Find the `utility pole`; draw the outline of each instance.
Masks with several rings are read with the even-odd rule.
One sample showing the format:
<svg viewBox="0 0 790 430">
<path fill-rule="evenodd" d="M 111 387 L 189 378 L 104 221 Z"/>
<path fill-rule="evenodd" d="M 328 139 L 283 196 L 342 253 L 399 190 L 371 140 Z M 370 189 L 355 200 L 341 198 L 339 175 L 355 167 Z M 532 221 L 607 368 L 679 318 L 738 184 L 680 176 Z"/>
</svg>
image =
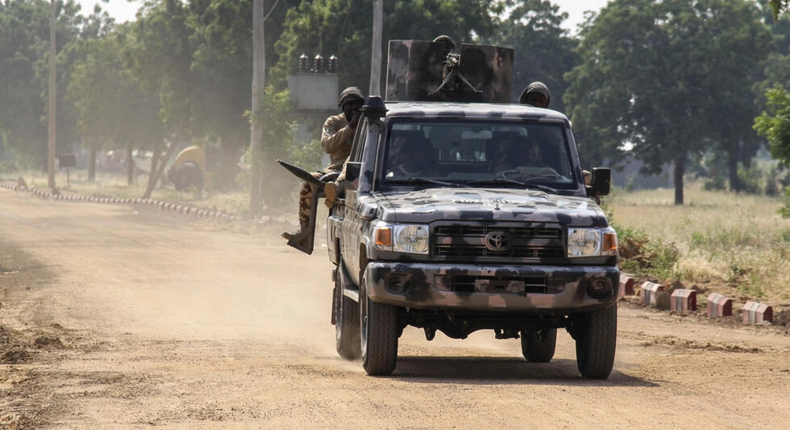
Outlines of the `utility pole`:
<svg viewBox="0 0 790 430">
<path fill-rule="evenodd" d="M 56 143 L 56 114 L 57 92 L 56 69 L 56 4 L 55 0 L 51 0 L 50 17 L 50 57 L 49 61 L 50 65 L 49 88 L 49 107 L 48 122 L 49 126 L 48 157 L 48 187 L 53 190 L 56 186 L 55 179 L 55 165 Z"/>
<path fill-rule="evenodd" d="M 383 11 L 383 0 L 373 0 L 373 15 L 372 38 L 370 83 L 368 95 L 381 95 L 380 78 L 381 74 L 382 54 Z"/>
<path fill-rule="evenodd" d="M 263 155 L 263 131 L 261 120 L 262 99 L 265 76 L 264 16 L 264 0 L 254 0 L 253 5 L 253 69 L 252 92 L 251 150 L 252 164 L 252 179 L 249 209 L 252 216 L 260 215 L 262 207 L 262 200 L 261 171 L 264 164 Z"/>
</svg>

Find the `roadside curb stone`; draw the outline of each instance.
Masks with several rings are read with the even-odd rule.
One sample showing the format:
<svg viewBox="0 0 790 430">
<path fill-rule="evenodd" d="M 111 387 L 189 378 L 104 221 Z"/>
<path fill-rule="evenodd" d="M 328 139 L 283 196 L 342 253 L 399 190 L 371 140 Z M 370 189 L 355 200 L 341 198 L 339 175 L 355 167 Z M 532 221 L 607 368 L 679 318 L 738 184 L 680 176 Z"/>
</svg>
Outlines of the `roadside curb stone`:
<svg viewBox="0 0 790 430">
<path fill-rule="evenodd" d="M 40 189 L 34 186 L 29 187 L 9 181 L 0 182 L 0 188 L 4 188 L 12 191 L 24 191 L 47 200 L 54 201 L 84 202 L 106 204 L 120 204 L 149 205 L 164 211 L 170 211 L 189 216 L 219 218 L 230 220 L 240 220 L 245 217 L 223 212 L 218 210 L 214 207 L 210 208 L 202 208 L 171 202 L 160 201 L 148 198 L 121 198 L 88 196 L 73 194 L 66 195 L 52 192 Z M 261 217 L 262 220 L 268 217 Z"/>
</svg>

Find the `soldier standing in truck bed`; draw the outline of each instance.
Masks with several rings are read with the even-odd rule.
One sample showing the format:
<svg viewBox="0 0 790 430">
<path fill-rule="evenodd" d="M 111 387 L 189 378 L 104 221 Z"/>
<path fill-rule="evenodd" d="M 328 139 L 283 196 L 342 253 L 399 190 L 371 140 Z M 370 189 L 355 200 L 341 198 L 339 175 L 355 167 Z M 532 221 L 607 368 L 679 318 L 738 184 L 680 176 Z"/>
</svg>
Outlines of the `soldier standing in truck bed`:
<svg viewBox="0 0 790 430">
<path fill-rule="evenodd" d="M 319 178 L 328 173 L 341 171 L 344 162 L 350 154 L 354 133 L 360 118 L 360 109 L 364 102 L 364 97 L 360 89 L 350 86 L 341 92 L 338 104 L 343 113 L 328 117 L 323 126 L 321 142 L 325 152 L 330 155 L 330 165 L 322 170 L 312 173 L 314 177 Z M 289 241 L 293 239 L 299 240 L 306 235 L 310 220 L 313 188 L 308 182 L 302 182 L 299 197 L 299 217 L 300 229 L 295 233 L 285 232 L 281 235 Z"/>
<path fill-rule="evenodd" d="M 550 103 L 551 97 L 550 92 L 547 86 L 541 82 L 535 81 L 526 86 L 519 99 L 519 104 L 527 104 L 541 108 L 548 108 Z"/>
</svg>

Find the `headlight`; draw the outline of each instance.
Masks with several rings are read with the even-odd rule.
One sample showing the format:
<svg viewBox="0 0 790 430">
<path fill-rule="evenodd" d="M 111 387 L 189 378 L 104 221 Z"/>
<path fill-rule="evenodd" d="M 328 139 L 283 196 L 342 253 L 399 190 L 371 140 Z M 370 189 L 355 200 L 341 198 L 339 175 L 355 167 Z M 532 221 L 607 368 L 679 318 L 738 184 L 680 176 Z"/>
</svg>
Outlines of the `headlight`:
<svg viewBox="0 0 790 430">
<path fill-rule="evenodd" d="M 374 229 L 374 237 L 376 248 L 378 249 L 397 252 L 423 254 L 428 254 L 429 250 L 429 227 L 426 225 L 405 225 L 380 223 Z"/>
<path fill-rule="evenodd" d="M 608 256 L 617 254 L 617 240 L 615 231 L 611 228 L 600 229 L 578 228 L 570 228 L 568 231 L 568 257 Z"/>
</svg>

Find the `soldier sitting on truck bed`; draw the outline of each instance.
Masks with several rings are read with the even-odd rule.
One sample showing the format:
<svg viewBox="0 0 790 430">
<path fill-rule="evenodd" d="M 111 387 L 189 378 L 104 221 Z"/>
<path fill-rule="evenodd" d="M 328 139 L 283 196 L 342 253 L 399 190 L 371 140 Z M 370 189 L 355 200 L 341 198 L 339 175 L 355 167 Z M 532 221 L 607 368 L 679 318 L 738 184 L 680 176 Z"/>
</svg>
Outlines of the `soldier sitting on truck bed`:
<svg viewBox="0 0 790 430">
<path fill-rule="evenodd" d="M 343 113 L 329 117 L 325 122 L 322 131 L 322 146 L 326 153 L 330 155 L 330 165 L 324 169 L 313 173 L 314 177 L 319 178 L 328 173 L 340 171 L 345 161 L 350 154 L 354 133 L 360 117 L 359 110 L 365 101 L 361 90 L 355 87 L 349 87 L 341 92 L 338 104 Z M 285 232 L 281 236 L 289 241 L 293 238 L 298 239 L 306 234 L 309 226 L 312 200 L 312 186 L 306 182 L 302 182 L 299 197 L 299 217 L 300 229 L 295 233 Z"/>
</svg>

